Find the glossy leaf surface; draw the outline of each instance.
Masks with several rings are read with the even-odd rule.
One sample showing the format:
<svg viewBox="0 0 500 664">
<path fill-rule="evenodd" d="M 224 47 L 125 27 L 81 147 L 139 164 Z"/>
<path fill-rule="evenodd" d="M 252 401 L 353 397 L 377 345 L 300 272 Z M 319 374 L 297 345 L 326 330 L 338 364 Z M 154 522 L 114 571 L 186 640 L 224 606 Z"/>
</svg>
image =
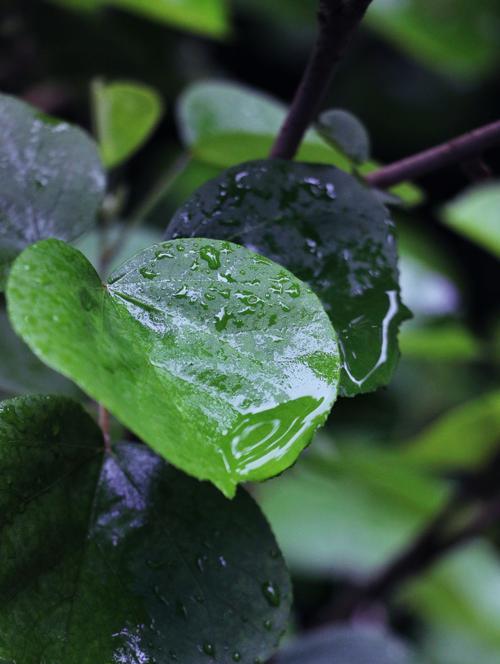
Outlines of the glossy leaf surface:
<svg viewBox="0 0 500 664">
<path fill-rule="evenodd" d="M 6 95 L 0 96 L 0 288 L 4 283 L 12 259 L 26 246 L 46 237 L 58 237 L 62 239 L 74 239 L 92 226 L 104 194 L 105 178 L 95 144 L 82 130 L 44 115 L 29 105 Z"/>
<path fill-rule="evenodd" d="M 309 442 L 315 429 L 325 420 L 334 401 L 339 374 L 339 359 L 336 335 L 317 297 L 288 271 L 261 256 L 227 242 L 191 239 L 157 244 L 132 258 L 102 284 L 94 269 L 81 253 L 58 240 L 47 240 L 27 249 L 14 265 L 8 288 L 9 314 L 16 330 L 43 361 L 71 378 L 92 397 L 105 405 L 119 420 L 176 466 L 200 479 L 209 479 L 230 497 L 239 481 L 266 479 L 287 468 Z"/>
<path fill-rule="evenodd" d="M 2 602 L 0 606 L 0 660 L 10 662 L 64 664 L 129 664 L 178 661 L 187 664 L 209 661 L 231 664 L 239 653 L 241 661 L 267 660 L 285 627 L 290 605 L 289 577 L 271 531 L 252 499 L 242 490 L 232 503 L 208 484 L 194 481 L 166 464 L 145 446 L 131 443 L 118 444 L 112 454 L 104 454 L 101 434 L 94 421 L 75 403 L 62 398 L 32 397 L 4 402 L 0 408 L 0 503 L 2 516 L 0 545 Z"/>
<path fill-rule="evenodd" d="M 356 162 L 363 162 L 369 159 L 370 153 L 370 139 L 367 131 L 364 126 L 357 117 L 350 113 L 341 109 L 332 109 L 321 113 L 317 123 L 317 128 L 320 134 L 330 143 L 339 148 Z"/>
<path fill-rule="evenodd" d="M 500 182 L 494 182 L 471 188 L 445 206 L 442 212 L 444 222 L 461 234 L 475 242 L 500 258 Z"/>
<path fill-rule="evenodd" d="M 277 656 L 275 664 L 416 664 L 417 660 L 400 640 L 386 632 L 373 627 L 355 626 L 339 626 L 328 629 L 308 633 Z"/>
<path fill-rule="evenodd" d="M 105 166 L 113 168 L 134 154 L 151 135 L 159 121 L 163 112 L 163 104 L 161 98 L 153 88 L 142 84 L 124 81 L 115 81 L 111 83 L 98 82 L 93 85 L 93 102 L 96 127 L 102 158 Z"/>
<path fill-rule="evenodd" d="M 371 191 L 364 187 L 353 177 L 340 170 L 324 166 L 266 160 L 241 164 L 202 186 L 176 214 L 167 229 L 167 236 L 172 238 L 193 236 L 210 237 L 234 241 L 262 254 L 283 265 L 309 284 L 318 295 L 330 316 L 339 338 L 343 361 L 341 393 L 347 395 L 373 390 L 389 381 L 398 358 L 397 333 L 399 323 L 409 315 L 401 301 L 399 293 L 396 246 L 394 226 L 385 207 L 381 205 Z"/>
</svg>

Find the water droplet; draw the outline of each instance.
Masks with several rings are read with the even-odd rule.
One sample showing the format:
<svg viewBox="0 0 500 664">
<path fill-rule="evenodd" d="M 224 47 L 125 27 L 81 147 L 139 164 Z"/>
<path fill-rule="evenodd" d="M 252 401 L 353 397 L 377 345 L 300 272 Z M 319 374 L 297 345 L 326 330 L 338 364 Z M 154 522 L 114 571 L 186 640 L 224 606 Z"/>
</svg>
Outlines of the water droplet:
<svg viewBox="0 0 500 664">
<path fill-rule="evenodd" d="M 205 642 L 202 647 L 204 653 L 209 656 L 211 657 L 215 657 L 215 648 L 213 644 L 209 642 Z"/>
<path fill-rule="evenodd" d="M 158 273 L 147 267 L 144 267 L 139 269 L 139 273 L 140 273 L 142 277 L 148 280 L 152 280 L 159 276 Z"/>
<path fill-rule="evenodd" d="M 286 290 L 285 292 L 290 295 L 290 297 L 294 298 L 298 298 L 300 296 L 301 292 L 300 286 L 296 283 L 292 283 Z"/>
<path fill-rule="evenodd" d="M 263 624 L 264 628 L 269 631 L 272 629 L 273 624 L 271 620 L 269 619 L 268 619 L 263 622 Z"/>
<path fill-rule="evenodd" d="M 173 258 L 174 256 L 171 252 L 164 250 L 160 250 L 155 253 L 155 258 L 158 260 L 162 260 L 166 258 Z"/>
<path fill-rule="evenodd" d="M 269 581 L 265 581 L 261 586 L 262 592 L 269 605 L 275 607 L 279 607 L 281 599 L 279 589 L 275 584 Z"/>
<path fill-rule="evenodd" d="M 176 614 L 186 619 L 188 618 L 188 612 L 186 607 L 182 601 L 178 600 L 177 599 L 176 606 Z"/>
<path fill-rule="evenodd" d="M 232 656 L 233 661 L 236 662 L 240 662 L 241 660 L 241 654 L 237 651 L 235 651 Z"/>
<path fill-rule="evenodd" d="M 222 307 L 219 311 L 215 316 L 215 327 L 218 332 L 220 332 L 226 329 L 230 319 L 231 319 L 232 314 L 228 313 L 225 307 Z"/>
<path fill-rule="evenodd" d="M 218 560 L 221 567 L 227 567 L 227 562 L 224 556 L 219 556 Z"/>
<path fill-rule="evenodd" d="M 207 262 L 208 266 L 212 269 L 218 269 L 220 266 L 220 251 L 209 245 L 208 245 L 200 248 L 200 257 Z"/>
</svg>

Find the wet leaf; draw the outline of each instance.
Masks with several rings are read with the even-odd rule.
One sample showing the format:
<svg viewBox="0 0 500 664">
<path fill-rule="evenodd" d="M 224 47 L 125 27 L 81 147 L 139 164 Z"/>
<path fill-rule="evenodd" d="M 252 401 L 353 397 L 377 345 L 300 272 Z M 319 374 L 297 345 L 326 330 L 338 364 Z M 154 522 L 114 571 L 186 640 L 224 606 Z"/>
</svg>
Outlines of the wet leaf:
<svg viewBox="0 0 500 664">
<path fill-rule="evenodd" d="M 309 633 L 295 642 L 276 657 L 276 664 L 417 664 L 417 659 L 401 641 L 387 632 L 376 627 L 358 626 L 339 626 Z"/>
<path fill-rule="evenodd" d="M 105 454 L 99 429 L 78 404 L 64 398 L 30 397 L 4 402 L 0 407 L 0 556 L 2 563 L 0 567 L 0 659 L 7 662 L 66 664 L 98 664 L 178 661 L 187 664 L 218 662 L 232 664 L 235 651 L 249 661 L 270 656 L 287 623 L 291 592 L 288 574 L 272 533 L 252 499 L 242 490 L 231 503 L 211 486 L 191 479 L 169 466 L 145 446 L 129 443 L 118 444 L 112 454 Z M 270 584 L 281 599 L 278 604 L 269 604 L 261 587 Z"/>
<path fill-rule="evenodd" d="M 102 158 L 105 165 L 110 168 L 116 166 L 132 156 L 146 141 L 155 129 L 163 113 L 163 104 L 161 98 L 153 88 L 142 84 L 124 81 L 115 81 L 111 83 L 104 83 L 98 80 L 93 87 L 93 102 L 96 126 Z"/>
<path fill-rule="evenodd" d="M 500 258 L 500 182 L 493 182 L 474 187 L 467 190 L 443 208 L 442 217 L 445 223 L 455 230 Z"/>
<path fill-rule="evenodd" d="M 350 395 L 372 390 L 389 382 L 398 359 L 397 338 L 398 325 L 409 315 L 400 298 L 394 225 L 386 209 L 373 194 L 353 177 L 335 168 L 274 160 L 243 163 L 202 186 L 176 214 L 167 229 L 168 237 L 202 236 L 234 241 L 262 254 L 283 265 L 309 284 L 318 295 L 330 316 L 339 338 L 343 361 L 341 394 Z"/>
<path fill-rule="evenodd" d="M 27 249 L 15 262 L 8 286 L 8 307 L 14 328 L 45 363 L 73 379 L 84 391 L 107 407 L 125 425 L 177 467 L 201 479 L 209 479 L 230 497 L 240 481 L 265 479 L 280 472 L 294 462 L 318 426 L 324 422 L 335 399 L 339 373 L 339 357 L 335 332 L 317 297 L 287 270 L 241 247 L 225 242 L 191 239 L 155 245 L 130 259 L 103 284 L 82 253 L 58 240 L 45 240 Z"/>
<path fill-rule="evenodd" d="M 4 285 L 9 266 L 16 255 L 26 246 L 43 238 L 54 237 L 71 240 L 77 237 L 93 225 L 104 194 L 105 178 L 95 144 L 82 130 L 39 113 L 36 109 L 7 95 L 0 95 L 0 288 Z"/>
<path fill-rule="evenodd" d="M 317 129 L 326 141 L 341 149 L 346 154 L 356 162 L 363 162 L 369 159 L 370 153 L 370 139 L 367 131 L 364 126 L 356 116 L 342 109 L 332 109 L 321 113 L 317 123 Z"/>
</svg>

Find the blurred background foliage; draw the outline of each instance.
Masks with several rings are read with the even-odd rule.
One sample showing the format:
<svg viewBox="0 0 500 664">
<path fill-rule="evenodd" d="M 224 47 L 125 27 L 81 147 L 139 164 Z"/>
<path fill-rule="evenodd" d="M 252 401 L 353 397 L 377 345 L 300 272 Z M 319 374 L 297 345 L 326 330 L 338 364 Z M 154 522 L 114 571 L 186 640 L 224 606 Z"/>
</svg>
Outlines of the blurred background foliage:
<svg viewBox="0 0 500 664">
<path fill-rule="evenodd" d="M 338 590 L 380 568 L 409 541 L 439 508 L 456 479 L 479 464 L 500 441 L 500 327 L 498 258 L 500 253 L 500 150 L 485 155 L 495 178 L 477 185 L 458 164 L 396 190 L 403 203 L 395 208 L 400 243 L 403 298 L 415 316 L 401 332 L 402 361 L 390 387 L 370 395 L 338 401 L 328 424 L 293 470 L 254 489 L 275 530 L 295 578 L 294 634 L 323 624 Z M 229 165 L 266 155 L 299 79 L 315 32 L 315 3 L 298 0 L 3 0 L 0 9 L 0 88 L 93 131 L 109 171 L 108 213 L 124 221 L 108 229 L 108 239 L 119 243 L 118 261 L 159 239 L 174 210 L 202 183 Z M 494 0 L 376 0 L 339 70 L 325 107 L 347 109 L 365 125 L 372 153 L 359 165 L 345 145 L 325 141 L 315 127 L 308 133 L 298 158 L 364 172 L 500 117 L 500 2 Z M 496 532 L 453 553 L 403 589 L 389 606 L 357 619 L 377 630 L 391 629 L 409 643 L 418 661 L 442 664 L 498 663 L 500 659 L 500 540 Z M 75 394 L 75 386 L 43 367 L 13 333 L 1 309 L 0 390 L 4 396 L 36 391 Z M 292 643 L 279 662 L 323 663 L 324 639 L 299 652 Z M 79 240 L 79 247 L 97 264 L 100 238 L 97 231 Z M 343 633 L 325 636 L 330 648 L 344 639 Z M 380 663 L 411 661 L 390 658 L 385 650 Z"/>
</svg>

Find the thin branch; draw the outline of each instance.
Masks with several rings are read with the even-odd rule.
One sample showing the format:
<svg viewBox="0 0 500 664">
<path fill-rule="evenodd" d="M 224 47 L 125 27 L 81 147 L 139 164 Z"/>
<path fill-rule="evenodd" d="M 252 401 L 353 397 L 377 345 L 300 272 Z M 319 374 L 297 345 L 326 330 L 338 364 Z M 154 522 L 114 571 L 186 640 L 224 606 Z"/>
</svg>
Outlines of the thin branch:
<svg viewBox="0 0 500 664">
<path fill-rule="evenodd" d="M 272 158 L 292 159 L 296 152 L 308 127 L 314 119 L 330 84 L 336 66 L 350 42 L 353 34 L 372 0 L 320 0 L 318 14 L 318 37 L 287 116 L 270 154 Z"/>
<path fill-rule="evenodd" d="M 107 452 L 111 452 L 110 419 L 109 413 L 103 405 L 99 403 L 98 405 L 99 417 L 99 425 L 101 429 L 103 435 L 105 451 Z"/>
<path fill-rule="evenodd" d="M 413 180 L 450 164 L 466 161 L 481 154 L 486 150 L 496 145 L 500 145 L 500 120 L 476 129 L 444 143 L 384 167 L 366 176 L 366 181 L 371 185 L 383 189 L 393 186 L 407 180 Z"/>
</svg>

